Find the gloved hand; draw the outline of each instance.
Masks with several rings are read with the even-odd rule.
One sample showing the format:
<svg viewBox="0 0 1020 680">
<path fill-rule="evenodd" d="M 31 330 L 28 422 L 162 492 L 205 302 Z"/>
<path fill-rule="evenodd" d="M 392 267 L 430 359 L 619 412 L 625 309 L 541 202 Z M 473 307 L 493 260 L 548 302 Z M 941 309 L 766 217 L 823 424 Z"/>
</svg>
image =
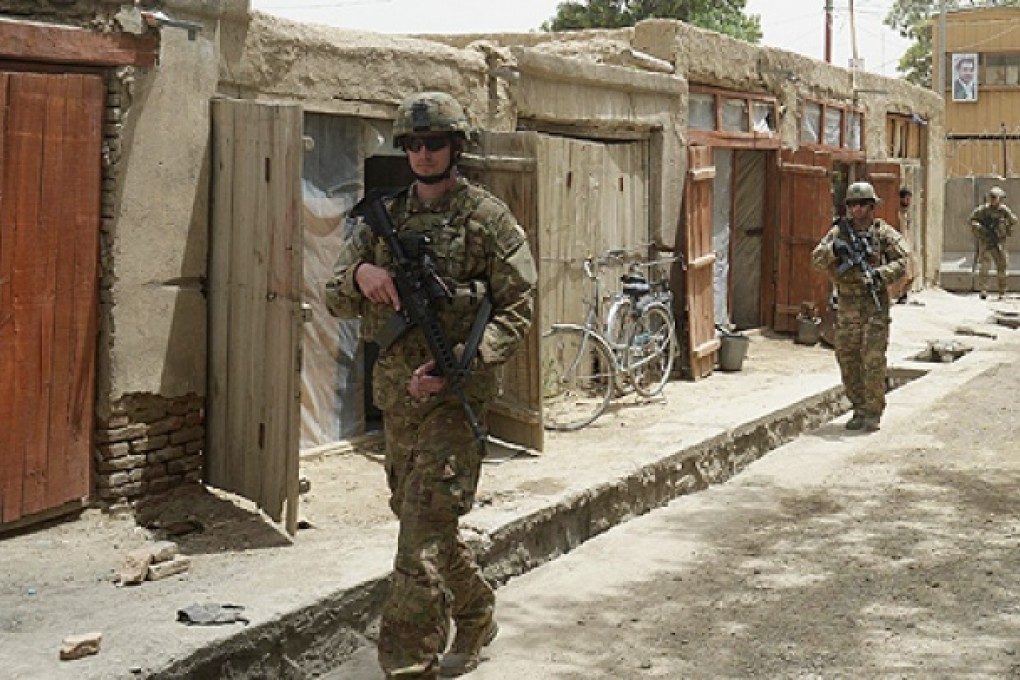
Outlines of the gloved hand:
<svg viewBox="0 0 1020 680">
<path fill-rule="evenodd" d="M 851 252 L 850 246 L 848 242 L 841 238 L 835 238 L 832 243 L 832 247 L 834 255 L 841 260 L 845 260 L 850 256 Z"/>
</svg>

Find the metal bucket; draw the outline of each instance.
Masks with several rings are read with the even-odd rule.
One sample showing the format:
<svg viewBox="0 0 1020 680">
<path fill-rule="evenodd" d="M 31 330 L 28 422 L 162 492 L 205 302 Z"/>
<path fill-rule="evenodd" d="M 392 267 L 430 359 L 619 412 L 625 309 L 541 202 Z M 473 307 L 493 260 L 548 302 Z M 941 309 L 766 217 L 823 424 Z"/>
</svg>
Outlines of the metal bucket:
<svg viewBox="0 0 1020 680">
<path fill-rule="evenodd" d="M 796 344 L 809 345 L 814 345 L 818 343 L 820 339 L 820 331 L 821 319 L 816 317 L 798 317 L 797 322 L 797 332 L 795 340 Z"/>
<path fill-rule="evenodd" d="M 740 371 L 748 350 L 750 340 L 747 336 L 728 334 L 724 334 L 720 336 L 721 344 L 718 357 L 719 365 L 719 369 L 723 371 Z"/>
</svg>

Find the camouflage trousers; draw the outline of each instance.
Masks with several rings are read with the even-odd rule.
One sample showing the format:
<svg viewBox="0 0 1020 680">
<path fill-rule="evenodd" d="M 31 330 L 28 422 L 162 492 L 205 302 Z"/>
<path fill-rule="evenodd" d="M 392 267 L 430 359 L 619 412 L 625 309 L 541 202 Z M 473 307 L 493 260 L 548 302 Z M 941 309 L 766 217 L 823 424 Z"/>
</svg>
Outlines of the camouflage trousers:
<svg viewBox="0 0 1020 680">
<path fill-rule="evenodd" d="M 884 291 L 878 298 L 883 307 L 877 310 L 870 295 L 864 297 L 840 295 L 835 333 L 835 352 L 846 394 L 855 413 L 867 417 L 881 417 L 886 405 L 886 353 L 888 345 L 890 320 L 888 295 Z"/>
<path fill-rule="evenodd" d="M 1005 248 L 1001 243 L 995 246 L 991 246 L 979 241 L 977 257 L 978 269 L 977 285 L 980 292 L 986 293 L 991 262 L 995 262 L 998 288 L 999 293 L 1006 294 L 1008 286 L 1008 255 Z"/>
<path fill-rule="evenodd" d="M 384 606 L 378 646 L 379 663 L 389 678 L 437 678 L 439 657 L 446 647 L 451 617 L 461 632 L 482 631 L 493 615 L 496 596 L 480 572 L 470 548 L 458 536 L 458 518 L 472 509 L 483 455 L 483 445 L 474 438 L 460 401 L 448 399 L 429 405 L 424 412 L 385 413 L 386 473 L 391 495 L 390 506 L 399 519 L 398 547 L 387 600 Z"/>
</svg>

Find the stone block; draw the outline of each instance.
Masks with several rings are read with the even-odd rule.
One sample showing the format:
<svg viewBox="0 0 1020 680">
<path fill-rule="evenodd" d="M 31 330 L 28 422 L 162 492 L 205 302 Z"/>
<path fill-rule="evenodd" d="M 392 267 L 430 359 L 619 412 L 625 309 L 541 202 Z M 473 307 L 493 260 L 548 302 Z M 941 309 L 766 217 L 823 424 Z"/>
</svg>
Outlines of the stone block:
<svg viewBox="0 0 1020 680">
<path fill-rule="evenodd" d="M 97 654 L 100 650 L 102 641 L 102 632 L 92 632 L 83 634 L 68 636 L 62 642 L 59 655 L 61 660 L 74 660 L 82 658 L 86 656 Z"/>
<path fill-rule="evenodd" d="M 190 557 L 180 555 L 176 555 L 171 560 L 160 563 L 149 565 L 147 576 L 149 580 L 155 581 L 188 571 L 190 568 L 191 561 Z"/>
</svg>

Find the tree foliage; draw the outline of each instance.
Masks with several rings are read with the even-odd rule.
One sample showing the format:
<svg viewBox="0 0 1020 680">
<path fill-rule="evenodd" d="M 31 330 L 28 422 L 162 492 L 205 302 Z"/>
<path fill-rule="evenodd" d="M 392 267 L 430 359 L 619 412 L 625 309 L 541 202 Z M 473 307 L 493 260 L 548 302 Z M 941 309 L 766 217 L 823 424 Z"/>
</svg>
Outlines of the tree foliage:
<svg viewBox="0 0 1020 680">
<path fill-rule="evenodd" d="M 556 15 L 541 26 L 544 31 L 577 30 L 599 28 L 620 28 L 634 25 L 639 21 L 651 18 L 676 19 L 753 43 L 761 42 L 762 34 L 759 15 L 744 15 L 746 0 L 589 0 L 577 1 L 569 0 L 558 4 Z"/>
<path fill-rule="evenodd" d="M 934 24 L 938 19 L 937 14 L 940 10 L 942 0 L 895 0 L 883 23 L 895 30 L 903 37 L 913 42 L 901 58 L 897 69 L 907 81 L 925 87 L 932 87 L 933 67 L 932 57 Z M 1020 0 L 944 0 L 945 8 L 947 12 L 962 8 L 981 7 L 1020 6 Z"/>
</svg>

